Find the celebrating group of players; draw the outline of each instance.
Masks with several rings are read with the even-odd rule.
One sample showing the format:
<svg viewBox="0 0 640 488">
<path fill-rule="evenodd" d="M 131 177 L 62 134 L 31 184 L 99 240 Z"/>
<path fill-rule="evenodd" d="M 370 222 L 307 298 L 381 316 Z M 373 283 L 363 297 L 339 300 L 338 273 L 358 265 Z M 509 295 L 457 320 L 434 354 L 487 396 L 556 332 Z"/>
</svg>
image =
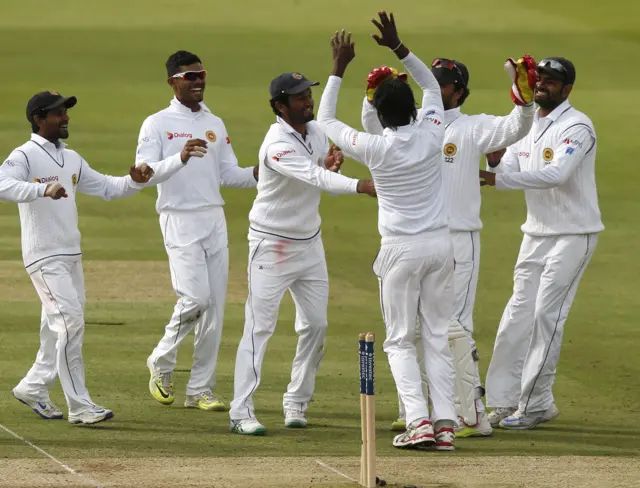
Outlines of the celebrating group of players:
<svg viewBox="0 0 640 488">
<path fill-rule="evenodd" d="M 0 167 L 0 200 L 19 202 L 24 264 L 42 301 L 41 344 L 33 367 L 13 390 L 13 396 L 47 420 L 64 417 L 49 398 L 49 390 L 58 375 L 69 407 L 69 422 L 91 424 L 112 418 L 114 412 L 93 402 L 86 387 L 82 354 L 85 295 L 75 197 L 76 191 L 106 199 L 130 196 L 148 186 L 158 185 L 157 209 L 177 303 L 162 338 L 148 358 L 150 395 L 165 406 L 175 402 L 173 374 L 181 341 L 194 329 L 194 355 L 184 406 L 206 410 L 227 410 L 226 404 L 214 395 L 217 357 L 221 339 L 228 272 L 228 241 L 220 186 L 258 189 L 249 217 L 248 291 L 244 331 L 236 356 L 233 399 L 229 411 L 231 432 L 262 436 L 266 429 L 256 418 L 252 397 L 259 385 L 266 346 L 275 329 L 281 299 L 288 290 L 295 301 L 298 342 L 289 385 L 283 399 L 284 424 L 296 429 L 307 426 L 306 412 L 314 394 L 316 373 L 323 357 L 327 325 L 328 277 L 318 210 L 322 190 L 335 194 L 365 194 L 378 198 L 381 245 L 373 267 L 379 282 L 381 311 L 386 333 L 384 345 L 398 393 L 400 415 L 392 428 L 403 431 L 394 437 L 393 446 L 454 450 L 455 437 L 490 436 L 493 428 L 529 429 L 558 416 L 552 392 L 564 325 L 581 277 L 602 231 L 594 175 L 596 140 L 592 121 L 567 102 L 575 80 L 574 64 L 563 58 L 545 58 L 537 64 L 530 56 L 506 60 L 514 108 L 508 116 L 464 115 L 460 109 L 470 93 L 468 68 L 459 61 L 437 57 L 429 68 L 400 40 L 393 15 L 379 11 L 374 40 L 392 51 L 423 92 L 419 110 L 406 74 L 384 65 L 370 73 L 362 106 L 363 133 L 335 119 L 340 83 L 356 51 L 350 35 L 338 31 L 331 40 L 334 68 L 325 86 L 315 122 L 312 87 L 319 84 L 296 72 L 284 73 L 270 83 L 270 105 L 277 119 L 266 134 L 256 167 L 239 168 L 224 122 L 203 104 L 206 73 L 198 56 L 182 50 L 170 55 L 165 67 L 174 95 L 169 107 L 148 117 L 141 127 L 135 161 L 127 177 L 100 175 L 60 140 L 68 137 L 68 112 L 78 100 L 52 92 L 39 92 L 26 106 L 33 133 L 30 140 L 13 151 Z M 528 214 L 514 276 L 514 289 L 501 320 L 485 385 L 481 384 L 472 321 L 480 258 L 480 186 L 525 190 Z M 356 180 L 340 174 L 345 156 L 368 166 L 372 180 Z M 486 156 L 489 171 L 479 170 L 479 161 Z M 484 395 L 492 412 L 485 413 Z"/>
</svg>

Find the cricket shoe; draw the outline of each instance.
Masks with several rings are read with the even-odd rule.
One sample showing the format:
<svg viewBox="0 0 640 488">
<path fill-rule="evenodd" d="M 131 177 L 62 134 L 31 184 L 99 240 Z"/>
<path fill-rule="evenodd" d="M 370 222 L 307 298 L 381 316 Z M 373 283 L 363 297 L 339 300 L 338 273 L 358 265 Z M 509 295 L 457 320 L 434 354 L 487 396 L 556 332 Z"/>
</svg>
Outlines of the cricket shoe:
<svg viewBox="0 0 640 488">
<path fill-rule="evenodd" d="M 400 417 L 398 417 L 398 419 L 392 422 L 391 431 L 397 431 L 402 432 L 406 430 L 406 420 Z"/>
<path fill-rule="evenodd" d="M 435 442 L 434 431 L 432 422 L 428 420 L 424 420 L 414 427 L 411 424 L 405 432 L 394 437 L 393 442 L 393 447 L 404 448 L 423 448 L 432 446 Z"/>
<path fill-rule="evenodd" d="M 86 424 L 88 425 L 97 423 L 108 420 L 114 417 L 114 413 L 106 408 L 98 406 L 96 406 L 76 414 L 69 414 L 68 420 L 72 424 Z"/>
<path fill-rule="evenodd" d="M 264 435 L 266 431 L 265 427 L 261 424 L 254 418 L 250 418 L 252 419 L 231 420 L 229 426 L 229 431 L 233 433 L 245 435 L 260 436 Z"/>
<path fill-rule="evenodd" d="M 508 417 L 516 412 L 517 407 L 500 407 L 496 408 L 488 414 L 488 418 L 489 424 L 493 427 L 498 426 L 502 420 Z"/>
<path fill-rule="evenodd" d="M 32 410 L 42 418 L 48 420 L 59 419 L 63 419 L 63 413 L 49 400 L 40 401 L 32 400 L 21 394 L 14 389 L 13 388 L 12 394 L 17 400 L 31 408 Z"/>
<path fill-rule="evenodd" d="M 519 409 L 511 415 L 502 420 L 499 425 L 502 428 L 512 430 L 526 430 L 535 428 L 537 424 L 548 422 L 558 417 L 559 411 L 553 403 L 547 410 L 543 411 L 524 413 L 519 410 Z"/>
<path fill-rule="evenodd" d="M 458 417 L 458 425 L 454 428 L 456 437 L 462 438 L 491 436 L 493 431 L 491 424 L 489 423 L 488 416 L 485 412 L 478 412 L 478 423 L 471 425 L 465 423 L 462 417 Z"/>
<path fill-rule="evenodd" d="M 227 408 L 224 402 L 216 398 L 210 390 L 194 395 L 187 395 L 184 406 L 188 408 L 197 408 L 208 411 L 226 411 Z"/>
<path fill-rule="evenodd" d="M 149 383 L 149 390 L 153 398 L 160 403 L 164 405 L 171 405 L 175 400 L 172 378 L 172 373 L 160 373 L 155 370 L 151 362 L 147 359 L 147 365 L 151 375 Z"/>
<path fill-rule="evenodd" d="M 292 428 L 307 428 L 307 420 L 303 412 L 299 410 L 295 409 L 284 409 L 284 417 L 285 415 L 284 423 L 285 427 Z"/>
<path fill-rule="evenodd" d="M 455 439 L 456 435 L 453 428 L 449 427 L 441 427 L 435 434 L 435 450 L 440 451 L 455 451 Z"/>
</svg>

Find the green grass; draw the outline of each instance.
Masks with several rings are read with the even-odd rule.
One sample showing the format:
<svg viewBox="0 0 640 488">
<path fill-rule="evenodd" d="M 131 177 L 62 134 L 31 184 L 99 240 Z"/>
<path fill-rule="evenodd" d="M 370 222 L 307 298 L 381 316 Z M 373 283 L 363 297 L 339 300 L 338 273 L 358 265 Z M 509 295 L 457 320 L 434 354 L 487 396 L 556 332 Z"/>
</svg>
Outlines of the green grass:
<svg viewBox="0 0 640 488">
<path fill-rule="evenodd" d="M 519 11 L 511 1 L 493 1 L 490 6 L 469 0 L 455 3 L 394 2 L 401 38 L 425 61 L 441 55 L 460 59 L 470 68 L 472 93 L 464 112 L 507 113 L 511 106 L 508 81 L 502 67 L 505 58 L 529 52 L 536 58 L 559 54 L 574 60 L 578 72 L 572 103 L 593 118 L 598 137 L 597 180 L 605 229 L 567 322 L 554 394 L 562 414 L 556 422 L 530 432 L 496 432 L 493 439 L 458 441 L 460 455 L 536 454 L 541 455 L 638 455 L 640 398 L 638 262 L 635 256 L 640 236 L 635 165 L 640 148 L 634 119 L 640 99 L 635 88 L 640 70 L 634 60 L 640 40 L 638 3 L 611 1 L 596 7 L 584 7 L 582 2 L 541 0 Z M 67 1 L 35 20 L 33 14 L 45 1 L 6 4 L 0 23 L 0 51 L 5 67 L 0 89 L 4 95 L 0 121 L 0 154 L 7 154 L 30 135 L 23 108 L 34 92 L 50 88 L 80 98 L 72 116 L 70 145 L 100 171 L 123 175 L 132 161 L 140 125 L 146 116 L 167 106 L 171 96 L 163 70 L 167 55 L 180 48 L 199 53 L 210 74 L 205 101 L 226 123 L 242 166 L 255 164 L 260 143 L 273 118 L 268 105 L 268 82 L 282 71 L 297 70 L 324 83 L 331 67 L 329 35 L 343 26 L 356 34 L 357 57 L 346 76 L 338 117 L 357 127 L 364 80 L 372 66 L 398 62 L 367 37 L 376 6 L 364 1 L 197 2 L 139 1 L 85 2 Z M 356 336 L 362 330 L 383 331 L 371 263 L 378 247 L 376 201 L 359 197 L 325 198 L 322 202 L 323 229 L 331 282 L 327 352 L 318 377 L 316 398 L 309 411 L 310 429 L 289 432 L 282 427 L 281 396 L 288 381 L 295 341 L 291 300 L 284 301 L 276 334 L 269 344 L 261 387 L 256 395 L 257 413 L 270 431 L 265 438 L 245 438 L 227 434 L 227 415 L 181 409 L 187 372 L 176 372 L 178 399 L 170 409 L 156 404 L 148 395 L 145 359 L 159 339 L 174 304 L 170 301 L 127 303 L 129 276 L 121 276 L 121 301 L 87 303 L 87 322 L 125 322 L 119 326 L 87 325 L 84 350 L 88 385 L 94 399 L 117 412 L 113 422 L 94 428 L 73 428 L 66 422 L 41 422 L 7 394 L 31 366 L 37 348 L 40 307 L 34 291 L 30 300 L 13 301 L 14 287 L 30 287 L 26 274 L 0 283 L 0 404 L 0 422 L 62 459 L 89 456 L 220 456 L 357 455 L 360 447 Z M 509 297 L 525 211 L 522 192 L 501 193 L 483 190 L 482 262 L 475 319 L 483 373 L 488 365 L 499 318 Z M 154 207 L 155 190 L 147 190 L 133 198 L 107 203 L 80 195 L 79 210 L 85 260 L 166 261 Z M 232 278 L 245 279 L 248 215 L 254 191 L 224 190 L 229 231 Z M 405 456 L 391 447 L 388 426 L 396 414 L 396 396 L 386 359 L 378 344 L 377 373 L 378 453 Z M 219 394 L 230 399 L 235 351 L 244 324 L 242 298 L 229 301 L 219 362 Z M 0 260 L 20 260 L 19 223 L 15 204 L 0 205 Z M 0 432 L 0 458 L 39 456 Z M 180 352 L 178 370 L 189 370 L 192 346 L 186 345 Z M 347 161 L 345 174 L 364 177 L 365 169 Z M 65 403 L 58 386 L 51 396 L 61 407 Z"/>
</svg>

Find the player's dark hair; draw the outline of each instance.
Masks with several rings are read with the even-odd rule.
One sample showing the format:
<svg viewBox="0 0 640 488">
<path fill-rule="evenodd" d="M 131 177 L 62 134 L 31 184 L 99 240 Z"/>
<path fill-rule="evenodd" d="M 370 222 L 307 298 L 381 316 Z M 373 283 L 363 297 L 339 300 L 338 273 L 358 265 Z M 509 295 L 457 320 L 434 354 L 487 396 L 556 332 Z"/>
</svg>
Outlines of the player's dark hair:
<svg viewBox="0 0 640 488">
<path fill-rule="evenodd" d="M 31 124 L 32 132 L 34 133 L 38 133 L 39 129 L 39 127 L 34 120 Z"/>
<path fill-rule="evenodd" d="M 289 95 L 285 94 L 281 94 L 276 97 L 270 100 L 270 104 L 273 111 L 275 115 L 280 116 L 282 116 L 281 112 L 276 108 L 276 103 L 281 103 L 286 106 L 289 107 Z"/>
<path fill-rule="evenodd" d="M 464 91 L 462 95 L 458 101 L 458 107 L 462 106 L 465 101 L 470 94 L 470 90 L 466 87 L 463 88 Z"/>
<path fill-rule="evenodd" d="M 414 95 L 409 84 L 402 80 L 397 78 L 388 78 L 379 85 L 375 92 L 373 104 L 377 111 L 380 119 L 384 126 L 396 130 L 398 127 L 408 125 L 416 120 L 417 114 Z"/>
<path fill-rule="evenodd" d="M 201 62 L 200 58 L 196 55 L 190 52 L 181 50 L 174 53 L 170 55 L 166 62 L 167 75 L 170 77 L 181 71 L 179 67 Z"/>
</svg>

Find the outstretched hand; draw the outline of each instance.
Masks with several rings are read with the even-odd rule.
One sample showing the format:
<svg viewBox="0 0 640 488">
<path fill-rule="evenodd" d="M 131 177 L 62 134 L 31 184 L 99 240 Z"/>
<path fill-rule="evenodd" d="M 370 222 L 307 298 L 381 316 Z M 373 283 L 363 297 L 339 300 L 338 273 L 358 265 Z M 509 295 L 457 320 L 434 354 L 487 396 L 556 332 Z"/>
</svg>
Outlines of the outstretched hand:
<svg viewBox="0 0 640 488">
<path fill-rule="evenodd" d="M 380 35 L 376 34 L 372 34 L 372 38 L 379 44 L 377 45 L 385 46 L 395 51 L 402 43 L 398 35 L 393 13 L 387 15 L 386 11 L 378 11 L 379 21 L 372 19 L 372 23 L 377 27 L 380 32 Z"/>
<path fill-rule="evenodd" d="M 348 65 L 355 57 L 355 43 L 351 41 L 351 33 L 347 33 L 346 37 L 344 28 L 341 32 L 336 31 L 334 35 L 331 39 L 331 43 L 333 55 L 334 66 L 332 75 L 342 77 Z"/>
</svg>

